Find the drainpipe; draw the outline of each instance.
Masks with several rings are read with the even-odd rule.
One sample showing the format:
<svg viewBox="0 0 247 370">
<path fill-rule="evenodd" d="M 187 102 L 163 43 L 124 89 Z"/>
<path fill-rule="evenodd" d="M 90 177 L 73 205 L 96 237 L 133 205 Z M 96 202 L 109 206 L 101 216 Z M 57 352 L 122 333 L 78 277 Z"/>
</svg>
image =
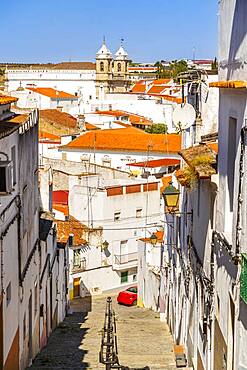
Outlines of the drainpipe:
<svg viewBox="0 0 247 370">
<path fill-rule="evenodd" d="M 242 225 L 242 219 L 241 215 L 242 205 L 243 201 L 242 192 L 244 173 L 244 165 L 245 143 L 245 138 L 247 130 L 247 119 L 245 119 L 245 125 L 241 130 L 241 149 L 240 153 L 239 170 L 239 184 L 238 189 L 237 208 L 237 212 L 236 233 L 236 249 L 234 258 L 235 262 L 235 264 L 238 264 L 241 260 L 241 245 L 240 245 Z"/>
</svg>

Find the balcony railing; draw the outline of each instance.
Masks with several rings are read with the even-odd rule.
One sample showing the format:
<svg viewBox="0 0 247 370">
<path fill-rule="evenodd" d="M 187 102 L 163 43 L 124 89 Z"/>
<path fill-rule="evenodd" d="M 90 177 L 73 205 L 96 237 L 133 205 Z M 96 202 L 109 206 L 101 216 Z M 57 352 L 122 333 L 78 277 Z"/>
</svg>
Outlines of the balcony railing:
<svg viewBox="0 0 247 370">
<path fill-rule="evenodd" d="M 72 267 L 71 272 L 72 270 L 72 273 L 78 272 L 82 272 L 82 271 L 86 270 L 86 259 L 80 259 L 82 260 L 77 260 L 73 261 Z"/>
<path fill-rule="evenodd" d="M 137 251 L 133 253 L 119 255 L 115 255 L 115 261 L 114 261 L 116 265 L 127 264 L 127 263 L 137 261 L 138 257 Z"/>
</svg>

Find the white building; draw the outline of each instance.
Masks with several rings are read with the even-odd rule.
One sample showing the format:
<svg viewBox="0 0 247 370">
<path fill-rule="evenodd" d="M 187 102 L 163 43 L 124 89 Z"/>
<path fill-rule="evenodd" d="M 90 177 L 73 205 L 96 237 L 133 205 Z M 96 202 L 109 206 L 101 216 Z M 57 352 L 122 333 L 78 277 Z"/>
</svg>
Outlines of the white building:
<svg viewBox="0 0 247 370">
<path fill-rule="evenodd" d="M 1 204 L 0 208 L 1 220 L 0 228 L 1 258 L 1 343 L 0 354 L 1 368 L 6 369 L 11 368 L 24 369 L 39 350 L 39 300 L 38 296 L 39 290 L 39 255 L 38 251 L 39 239 L 39 229 L 38 225 L 39 215 L 38 184 L 38 115 L 36 110 L 29 115 L 18 115 L 11 119 L 10 109 L 10 103 L 17 99 L 1 96 L 0 105 L 6 119 L 0 122 L 0 151 L 1 187 L 0 194 Z"/>
<path fill-rule="evenodd" d="M 69 213 L 75 218 L 85 225 L 91 230 L 89 236 L 97 231 L 101 230 L 100 237 L 94 239 L 94 243 L 88 241 L 88 248 L 84 247 L 80 255 L 85 258 L 86 269 L 81 276 L 83 283 L 89 291 L 102 291 L 113 288 L 120 287 L 121 285 L 133 283 L 137 281 L 137 239 L 142 236 L 146 235 L 148 229 L 152 230 L 156 225 L 160 225 L 160 201 L 159 184 L 156 179 L 149 178 L 149 180 L 105 180 L 101 179 L 97 176 L 82 177 L 81 185 L 71 184 L 70 188 L 69 205 Z"/>
<path fill-rule="evenodd" d="M 90 62 L 64 62 L 56 65 L 32 66 L 29 68 L 19 68 L 13 69 L 7 68 L 6 73 L 7 82 L 6 83 L 6 90 L 10 93 L 19 89 L 17 88 L 40 87 L 45 87 L 54 89 L 64 91 L 73 95 L 77 95 L 81 97 L 83 101 L 88 102 L 96 97 L 95 81 L 96 77 L 95 64 Z"/>
<path fill-rule="evenodd" d="M 202 138 L 203 143 L 181 151 L 182 158 L 190 168 L 190 174 L 196 173 L 197 186 L 192 178 L 188 192 L 188 173 L 184 167 L 178 174 L 178 180 L 183 186 L 180 197 L 180 209 L 183 214 L 167 215 L 167 221 L 173 223 L 167 225 L 166 238 L 169 259 L 166 272 L 162 275 L 162 286 L 165 287 L 162 300 L 164 304 L 162 310 L 165 314 L 176 342 L 183 345 L 190 366 L 199 370 L 238 369 L 247 369 L 247 360 L 245 346 L 247 338 L 246 321 L 247 314 L 246 273 L 246 183 L 245 179 L 246 165 L 246 143 L 247 71 L 245 63 L 247 46 L 246 41 L 247 29 L 245 19 L 247 15 L 247 3 L 242 1 L 221 0 L 219 4 L 220 35 L 219 40 L 219 81 L 210 83 L 210 89 L 220 89 L 219 110 L 219 130 L 218 134 L 219 148 L 217 173 L 215 153 L 211 152 L 208 147 L 215 148 L 213 141 L 216 137 L 209 126 L 209 131 L 204 130 Z M 202 157 L 209 159 L 203 162 Z"/>
<path fill-rule="evenodd" d="M 78 97 L 69 93 L 52 88 L 42 87 L 28 87 L 25 89 L 20 89 L 16 91 L 11 92 L 11 96 L 17 97 L 18 99 L 17 106 L 20 108 L 32 109 L 36 108 L 41 109 L 58 109 L 62 111 L 68 113 L 73 110 L 78 109 L 79 99 Z"/>
</svg>

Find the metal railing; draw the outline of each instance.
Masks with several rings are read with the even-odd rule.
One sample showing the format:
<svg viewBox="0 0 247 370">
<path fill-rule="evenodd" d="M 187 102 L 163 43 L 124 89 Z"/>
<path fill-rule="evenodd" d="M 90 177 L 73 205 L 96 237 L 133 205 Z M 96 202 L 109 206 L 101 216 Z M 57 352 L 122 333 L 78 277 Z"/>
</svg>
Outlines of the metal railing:
<svg viewBox="0 0 247 370">
<path fill-rule="evenodd" d="M 71 270 L 73 271 L 71 272 L 77 272 L 86 270 L 86 260 L 87 259 L 83 258 L 79 260 L 74 260 L 72 266 Z"/>
<path fill-rule="evenodd" d="M 117 338 L 115 313 L 112 307 L 112 298 L 108 296 L 106 304 L 105 316 L 104 325 L 102 330 L 102 334 L 101 345 L 99 355 L 99 362 L 105 365 L 105 370 L 117 369 L 124 370 L 132 370 L 127 366 L 120 365 L 118 355 Z M 146 367 L 131 369 L 134 370 L 150 370 L 149 366 L 144 366 Z"/>
<path fill-rule="evenodd" d="M 130 262 L 137 261 L 138 257 L 138 253 L 136 252 L 132 253 L 126 254 L 116 255 L 115 254 L 115 258 L 114 260 L 115 264 L 119 264 L 117 265 L 128 263 Z"/>
</svg>

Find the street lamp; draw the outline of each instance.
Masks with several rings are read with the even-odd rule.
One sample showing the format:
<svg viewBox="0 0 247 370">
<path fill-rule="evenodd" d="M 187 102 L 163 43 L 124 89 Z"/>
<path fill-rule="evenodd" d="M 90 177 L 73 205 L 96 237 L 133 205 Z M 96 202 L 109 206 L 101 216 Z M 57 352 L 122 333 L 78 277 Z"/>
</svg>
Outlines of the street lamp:
<svg viewBox="0 0 247 370">
<path fill-rule="evenodd" d="M 110 243 L 105 240 L 102 244 L 102 250 L 104 250 L 108 248 L 109 244 Z"/>
<path fill-rule="evenodd" d="M 190 212 L 179 212 L 177 211 L 179 202 L 179 197 L 180 193 L 179 190 L 172 185 L 172 181 L 171 183 L 170 181 L 169 186 L 166 187 L 162 193 L 163 199 L 164 197 L 165 206 L 167 207 L 168 211 L 167 213 L 186 214 L 193 214 L 193 210 Z"/>
<path fill-rule="evenodd" d="M 170 181 L 169 186 L 166 187 L 162 193 L 162 195 L 164 199 L 166 207 L 167 207 L 172 210 L 175 210 L 178 206 L 179 198 L 179 194 L 180 194 L 179 190 L 175 188 L 172 184 Z"/>
<path fill-rule="evenodd" d="M 153 246 L 156 245 L 158 239 L 156 235 L 157 234 L 152 233 L 152 234 L 150 238 L 150 242 Z"/>
</svg>

